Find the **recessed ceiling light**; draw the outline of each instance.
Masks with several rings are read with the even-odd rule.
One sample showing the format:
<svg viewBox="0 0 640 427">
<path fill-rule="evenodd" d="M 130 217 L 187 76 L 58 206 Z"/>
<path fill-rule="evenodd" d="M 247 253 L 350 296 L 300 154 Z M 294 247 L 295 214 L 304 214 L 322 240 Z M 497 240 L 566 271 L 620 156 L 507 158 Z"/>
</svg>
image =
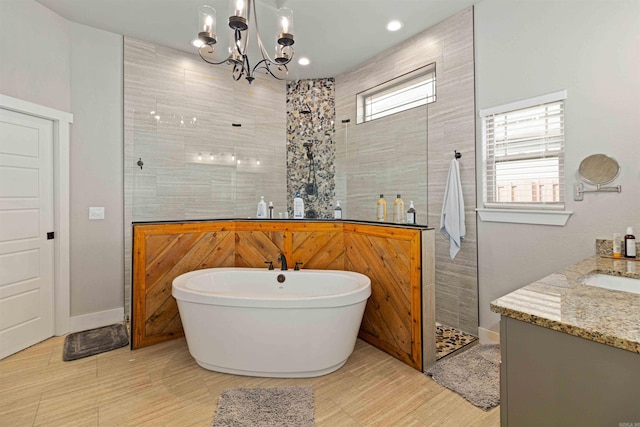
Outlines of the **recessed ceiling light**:
<svg viewBox="0 0 640 427">
<path fill-rule="evenodd" d="M 386 27 L 388 31 L 396 31 L 402 28 L 402 24 L 400 21 L 396 20 L 393 20 L 389 22 Z"/>
<path fill-rule="evenodd" d="M 306 57 L 301 57 L 298 61 L 299 64 L 305 66 L 310 64 L 310 60 Z"/>
<path fill-rule="evenodd" d="M 202 46 L 204 44 L 202 40 L 198 39 L 193 39 L 191 43 L 194 47 L 198 48 Z"/>
</svg>

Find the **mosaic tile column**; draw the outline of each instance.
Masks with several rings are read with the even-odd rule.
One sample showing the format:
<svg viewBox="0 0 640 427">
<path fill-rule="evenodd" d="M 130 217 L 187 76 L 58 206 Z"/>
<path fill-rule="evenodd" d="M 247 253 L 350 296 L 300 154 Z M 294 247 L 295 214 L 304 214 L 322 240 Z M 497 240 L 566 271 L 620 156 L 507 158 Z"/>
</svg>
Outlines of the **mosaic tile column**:
<svg viewBox="0 0 640 427">
<path fill-rule="evenodd" d="M 297 191 L 299 191 L 305 203 L 305 218 L 332 218 L 335 201 L 335 146 L 334 142 L 335 130 L 335 80 L 332 78 L 290 81 L 287 85 L 287 208 L 291 218 L 293 214 L 293 200 Z"/>
</svg>

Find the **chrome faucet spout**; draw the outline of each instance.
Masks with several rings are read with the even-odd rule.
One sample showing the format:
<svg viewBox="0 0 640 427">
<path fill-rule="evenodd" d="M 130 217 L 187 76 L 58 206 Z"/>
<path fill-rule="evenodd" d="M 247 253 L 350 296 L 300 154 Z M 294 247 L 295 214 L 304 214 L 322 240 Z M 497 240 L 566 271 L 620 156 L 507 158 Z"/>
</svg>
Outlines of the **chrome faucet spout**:
<svg viewBox="0 0 640 427">
<path fill-rule="evenodd" d="M 284 254 L 280 254 L 278 261 L 279 260 L 281 264 L 281 270 L 285 271 L 288 270 L 287 262 L 286 258 Z"/>
</svg>

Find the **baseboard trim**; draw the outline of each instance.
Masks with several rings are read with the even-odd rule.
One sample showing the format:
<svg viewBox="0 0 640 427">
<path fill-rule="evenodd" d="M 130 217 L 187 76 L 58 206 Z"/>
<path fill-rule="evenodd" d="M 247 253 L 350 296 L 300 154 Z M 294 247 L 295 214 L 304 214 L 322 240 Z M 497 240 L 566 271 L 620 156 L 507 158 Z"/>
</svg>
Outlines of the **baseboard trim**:
<svg viewBox="0 0 640 427">
<path fill-rule="evenodd" d="M 478 335 L 480 344 L 500 344 L 500 333 L 485 328 L 479 327 L 478 330 Z"/>
<path fill-rule="evenodd" d="M 70 320 L 70 332 L 75 332 L 87 330 L 122 322 L 124 318 L 124 307 L 113 309 L 71 317 Z"/>
</svg>

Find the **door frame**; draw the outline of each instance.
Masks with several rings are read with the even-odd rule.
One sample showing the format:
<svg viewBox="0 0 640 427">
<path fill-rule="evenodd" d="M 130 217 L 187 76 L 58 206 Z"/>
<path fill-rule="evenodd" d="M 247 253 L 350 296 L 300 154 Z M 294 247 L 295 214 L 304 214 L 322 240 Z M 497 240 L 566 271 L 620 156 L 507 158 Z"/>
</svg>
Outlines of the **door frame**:
<svg viewBox="0 0 640 427">
<path fill-rule="evenodd" d="M 73 114 L 1 94 L 0 95 L 0 108 L 53 121 L 53 151 L 54 229 L 55 233 L 54 246 L 54 282 L 53 286 L 54 298 L 54 309 L 55 335 L 59 336 L 68 333 L 70 329 L 70 229 L 69 225 L 70 209 L 70 193 L 69 189 L 70 163 L 70 125 L 73 121 Z"/>
</svg>

